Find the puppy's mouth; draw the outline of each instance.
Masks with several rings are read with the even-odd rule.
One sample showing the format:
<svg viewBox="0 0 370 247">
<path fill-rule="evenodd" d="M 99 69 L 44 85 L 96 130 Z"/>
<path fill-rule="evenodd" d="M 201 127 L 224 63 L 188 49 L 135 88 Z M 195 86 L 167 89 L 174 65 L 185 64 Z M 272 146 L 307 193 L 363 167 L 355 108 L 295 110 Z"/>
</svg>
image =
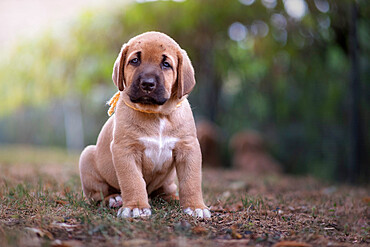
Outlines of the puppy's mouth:
<svg viewBox="0 0 370 247">
<path fill-rule="evenodd" d="M 148 96 L 142 96 L 137 98 L 135 97 L 130 96 L 130 100 L 134 103 L 146 104 L 147 105 L 162 105 L 167 102 L 168 99 L 164 98 L 160 98 L 158 99 Z"/>
</svg>

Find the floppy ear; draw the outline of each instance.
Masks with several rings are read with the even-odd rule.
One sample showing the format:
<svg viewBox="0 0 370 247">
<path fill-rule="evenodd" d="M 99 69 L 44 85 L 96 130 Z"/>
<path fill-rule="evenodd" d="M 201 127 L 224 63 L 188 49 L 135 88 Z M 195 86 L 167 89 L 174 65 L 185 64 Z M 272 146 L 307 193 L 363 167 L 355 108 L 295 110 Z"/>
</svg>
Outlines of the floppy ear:
<svg viewBox="0 0 370 247">
<path fill-rule="evenodd" d="M 123 77 L 124 74 L 123 69 L 125 64 L 126 58 L 126 56 L 128 48 L 127 44 L 124 44 L 122 47 L 120 52 L 114 64 L 113 68 L 112 79 L 115 85 L 118 87 L 119 91 L 123 91 L 125 87 L 124 76 Z"/>
<path fill-rule="evenodd" d="M 190 93 L 195 85 L 196 81 L 195 83 L 194 69 L 188 56 L 185 50 L 180 49 L 178 53 L 178 58 L 177 79 L 177 86 L 178 88 L 177 95 L 179 99 L 181 98 L 185 95 Z"/>
</svg>

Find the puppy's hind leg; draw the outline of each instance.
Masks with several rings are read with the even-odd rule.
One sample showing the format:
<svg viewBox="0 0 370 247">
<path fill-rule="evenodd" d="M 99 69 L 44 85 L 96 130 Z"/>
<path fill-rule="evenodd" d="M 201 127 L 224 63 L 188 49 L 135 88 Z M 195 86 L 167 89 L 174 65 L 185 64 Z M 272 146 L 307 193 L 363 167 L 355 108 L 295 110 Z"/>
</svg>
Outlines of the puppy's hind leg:
<svg viewBox="0 0 370 247">
<path fill-rule="evenodd" d="M 89 199 L 96 202 L 104 200 L 109 194 L 109 186 L 100 175 L 96 168 L 96 163 L 95 154 L 96 146 L 91 145 L 85 148 L 80 157 L 79 166 L 81 182 L 84 195 Z"/>
<path fill-rule="evenodd" d="M 176 174 L 175 169 L 169 176 L 160 188 L 152 192 L 150 195 L 151 198 L 158 197 L 159 197 L 168 202 L 172 201 L 176 201 L 179 200 L 179 196 L 177 194 L 177 186 L 175 182 Z"/>
<path fill-rule="evenodd" d="M 158 197 L 166 201 L 166 202 L 177 201 L 179 200 L 179 196 L 176 194 L 176 190 L 177 186 L 174 182 L 173 184 L 166 186 L 161 187 L 150 194 L 150 198 L 153 198 Z"/>
</svg>

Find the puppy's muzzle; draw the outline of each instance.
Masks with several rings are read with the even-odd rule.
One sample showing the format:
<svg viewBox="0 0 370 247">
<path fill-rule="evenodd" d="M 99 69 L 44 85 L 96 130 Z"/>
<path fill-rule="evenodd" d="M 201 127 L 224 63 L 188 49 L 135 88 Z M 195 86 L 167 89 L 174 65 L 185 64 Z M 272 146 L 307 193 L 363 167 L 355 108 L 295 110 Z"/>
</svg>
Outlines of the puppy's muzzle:
<svg viewBox="0 0 370 247">
<path fill-rule="evenodd" d="M 162 105 L 168 100 L 164 86 L 164 77 L 162 73 L 152 66 L 145 66 L 139 71 L 135 74 L 133 82 L 128 93 L 131 101 L 135 103 Z"/>
</svg>

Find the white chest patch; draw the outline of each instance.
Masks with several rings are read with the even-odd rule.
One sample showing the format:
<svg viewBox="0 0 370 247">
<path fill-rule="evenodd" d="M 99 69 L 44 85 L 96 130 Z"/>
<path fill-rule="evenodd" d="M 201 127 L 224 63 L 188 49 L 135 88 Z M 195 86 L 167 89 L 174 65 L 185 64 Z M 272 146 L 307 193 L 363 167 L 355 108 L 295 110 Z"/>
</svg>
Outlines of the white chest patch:
<svg viewBox="0 0 370 247">
<path fill-rule="evenodd" d="M 154 170 L 161 170 L 164 163 L 172 157 L 172 150 L 174 149 L 175 145 L 178 140 L 178 138 L 166 136 L 163 136 L 163 131 L 165 127 L 165 120 L 160 118 L 159 129 L 159 136 L 152 136 L 142 137 L 138 139 L 144 144 L 145 148 L 145 155 L 150 158 L 155 167 L 154 166 Z"/>
</svg>

